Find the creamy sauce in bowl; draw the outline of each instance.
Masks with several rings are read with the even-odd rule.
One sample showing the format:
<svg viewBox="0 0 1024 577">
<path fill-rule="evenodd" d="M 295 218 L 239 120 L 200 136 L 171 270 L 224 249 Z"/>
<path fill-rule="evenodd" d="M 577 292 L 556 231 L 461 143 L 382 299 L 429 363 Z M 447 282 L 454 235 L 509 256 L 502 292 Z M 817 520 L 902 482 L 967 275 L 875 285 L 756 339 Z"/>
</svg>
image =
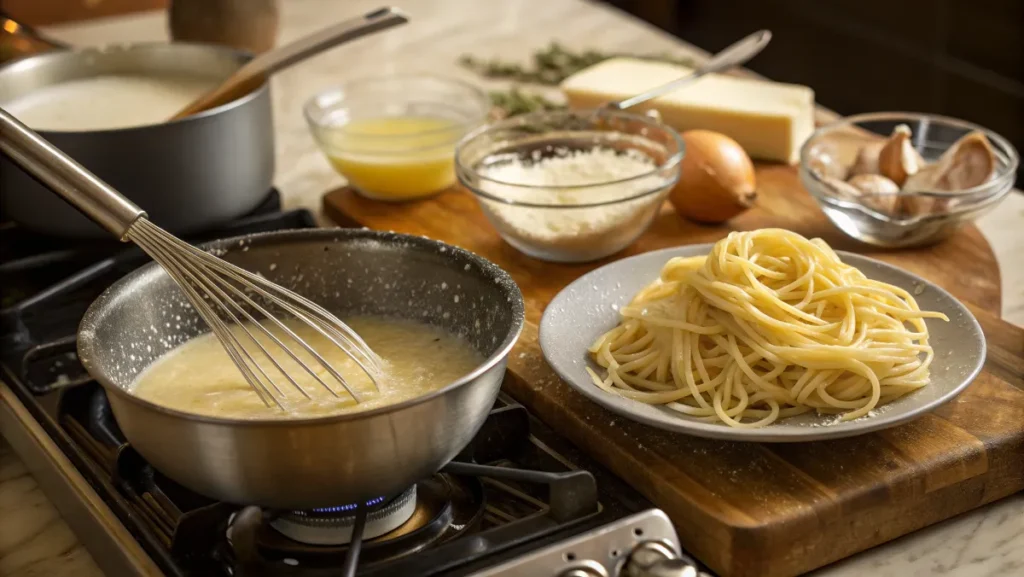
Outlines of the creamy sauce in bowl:
<svg viewBox="0 0 1024 577">
<path fill-rule="evenodd" d="M 35 130 L 70 132 L 119 129 L 161 124 L 194 100 L 215 87 L 216 82 L 207 77 L 166 75 L 155 76 L 139 75 L 104 75 L 95 77 L 78 79 L 47 86 L 24 95 L 4 104 L 5 108 L 23 123 Z"/>
<path fill-rule="evenodd" d="M 397 404 L 441 389 L 467 374 L 485 360 L 467 341 L 432 326 L 416 322 L 382 317 L 356 317 L 345 320 L 384 362 L 384 374 L 379 377 L 380 391 L 376 390 L 367 374 L 336 346 L 306 324 L 289 321 L 285 324 L 322 356 L 363 399 L 357 404 L 323 366 L 275 327 L 270 330 L 294 350 L 299 352 L 298 356 L 338 393 L 337 398 L 263 334 L 252 330 L 285 370 L 311 397 L 306 400 L 265 357 L 259 357 L 262 367 L 287 396 L 284 411 L 275 406 L 267 407 L 250 386 L 214 336 L 210 333 L 191 339 L 159 358 L 136 378 L 130 389 L 136 396 L 162 406 L 194 414 L 241 419 L 306 418 L 356 412 Z M 241 343 L 249 339 L 237 325 L 234 332 Z"/>
</svg>

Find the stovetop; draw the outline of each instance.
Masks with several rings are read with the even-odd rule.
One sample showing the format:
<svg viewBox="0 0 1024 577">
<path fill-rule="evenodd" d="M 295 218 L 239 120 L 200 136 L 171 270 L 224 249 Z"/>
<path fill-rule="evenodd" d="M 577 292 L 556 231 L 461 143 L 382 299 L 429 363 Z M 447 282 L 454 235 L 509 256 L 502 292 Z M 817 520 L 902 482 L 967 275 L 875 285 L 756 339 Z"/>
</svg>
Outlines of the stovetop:
<svg viewBox="0 0 1024 577">
<path fill-rule="evenodd" d="M 126 441 L 112 415 L 105 394 L 76 361 L 75 330 L 88 305 L 112 282 L 149 260 L 141 251 L 116 242 L 75 243 L 38 236 L 9 224 L 1 224 L 0 239 L 0 376 L 163 572 L 174 576 L 241 575 L 337 576 L 345 574 L 344 563 L 358 558 L 355 574 L 363 576 L 404 575 L 467 575 L 522 558 L 536 564 L 545 555 L 560 555 L 562 562 L 574 561 L 565 553 L 544 549 L 613 522 L 633 522 L 629 516 L 652 507 L 639 494 L 594 463 L 503 393 L 474 441 L 448 466 L 404 493 L 357 506 L 349 504 L 312 512 L 272 511 L 215 501 L 187 490 L 152 468 Z M 255 212 L 210 234 L 188 239 L 194 242 L 254 232 L 316 226 L 308 211 L 280 212 L 280 197 L 274 190 Z M 338 535 L 367 534 L 356 556 Z"/>
</svg>

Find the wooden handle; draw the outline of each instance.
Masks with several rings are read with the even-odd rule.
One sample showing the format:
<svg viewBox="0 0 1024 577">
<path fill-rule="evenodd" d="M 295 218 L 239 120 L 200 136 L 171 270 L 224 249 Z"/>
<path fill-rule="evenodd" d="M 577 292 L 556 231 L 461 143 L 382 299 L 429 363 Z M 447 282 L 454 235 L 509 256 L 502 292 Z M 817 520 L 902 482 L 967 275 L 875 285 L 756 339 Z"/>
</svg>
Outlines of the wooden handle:
<svg viewBox="0 0 1024 577">
<path fill-rule="evenodd" d="M 395 8 L 385 7 L 327 28 L 289 44 L 258 56 L 244 65 L 219 86 L 193 102 L 169 119 L 176 120 L 232 101 L 250 92 L 257 87 L 270 75 L 282 69 L 340 44 L 408 22 L 408 17 Z"/>
</svg>

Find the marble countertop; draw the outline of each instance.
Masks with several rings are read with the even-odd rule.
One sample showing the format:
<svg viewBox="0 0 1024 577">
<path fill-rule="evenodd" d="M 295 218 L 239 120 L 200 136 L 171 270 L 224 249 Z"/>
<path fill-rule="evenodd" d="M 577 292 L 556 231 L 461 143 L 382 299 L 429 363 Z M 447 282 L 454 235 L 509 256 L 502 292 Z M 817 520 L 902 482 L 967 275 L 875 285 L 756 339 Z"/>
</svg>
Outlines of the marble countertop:
<svg viewBox="0 0 1024 577">
<path fill-rule="evenodd" d="M 461 77 L 477 83 L 479 79 L 454 64 L 462 53 L 526 60 L 534 50 L 554 40 L 575 48 L 595 47 L 610 51 L 694 53 L 695 49 L 658 30 L 606 6 L 581 0 L 504 0 L 500 2 L 471 2 L 467 0 L 404 0 L 399 3 L 414 19 L 405 27 L 345 46 L 278 74 L 272 81 L 277 145 L 277 183 L 287 207 L 307 207 L 319 213 L 320 195 L 343 183 L 316 148 L 301 116 L 301 104 L 313 93 L 350 77 L 399 71 L 427 71 Z M 907 577 L 933 575 L 1008 577 L 1024 574 L 1024 494 L 1017 495 L 886 544 L 815 572 L 816 577 Z M 11 449 L 0 438 L 0 576 L 92 577 L 102 574 Z M 1017 193 L 977 223 L 1000 261 L 1003 286 L 1003 317 L 1024 326 L 1024 267 L 1018 266 L 1024 247 L 1024 195 Z M 146 13 L 47 29 L 53 37 L 77 45 L 166 40 L 166 16 L 161 13 Z M 378 7 L 378 0 L 281 0 L 280 42 L 287 42 L 338 19 Z"/>
</svg>

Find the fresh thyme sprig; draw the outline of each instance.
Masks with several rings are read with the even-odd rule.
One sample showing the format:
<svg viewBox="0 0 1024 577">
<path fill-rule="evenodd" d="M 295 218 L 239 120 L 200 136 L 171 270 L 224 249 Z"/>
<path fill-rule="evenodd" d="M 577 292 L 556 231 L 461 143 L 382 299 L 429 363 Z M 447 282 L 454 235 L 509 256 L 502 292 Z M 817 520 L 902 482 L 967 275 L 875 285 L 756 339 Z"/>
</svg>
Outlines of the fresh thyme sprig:
<svg viewBox="0 0 1024 577">
<path fill-rule="evenodd" d="M 512 80 L 517 82 L 550 86 L 555 86 L 570 75 L 607 59 L 622 56 L 664 62 L 691 67 L 695 64 L 692 59 L 665 54 L 641 54 L 607 53 L 595 50 L 587 50 L 580 52 L 572 51 L 553 41 L 549 46 L 534 53 L 530 64 L 525 66 L 520 63 L 498 59 L 479 59 L 470 55 L 465 55 L 460 58 L 460 64 L 486 78 Z"/>
<path fill-rule="evenodd" d="M 497 59 L 483 60 L 470 55 L 464 55 L 459 59 L 460 64 L 486 78 L 508 80 L 520 83 L 547 86 L 556 86 L 567 77 L 588 67 L 610 58 L 623 56 L 658 61 L 691 67 L 695 64 L 692 59 L 664 54 L 635 55 L 587 50 L 580 52 L 572 51 L 553 41 L 549 46 L 534 53 L 529 65 Z M 565 105 L 551 100 L 538 93 L 514 86 L 507 90 L 489 92 L 494 109 L 492 116 L 501 118 L 538 111 L 563 109 Z"/>
<path fill-rule="evenodd" d="M 506 90 L 490 91 L 489 96 L 493 105 L 492 118 L 497 119 L 505 118 L 531 112 L 557 110 L 566 108 L 565 104 L 553 101 L 540 94 L 524 91 L 518 85 Z"/>
</svg>

